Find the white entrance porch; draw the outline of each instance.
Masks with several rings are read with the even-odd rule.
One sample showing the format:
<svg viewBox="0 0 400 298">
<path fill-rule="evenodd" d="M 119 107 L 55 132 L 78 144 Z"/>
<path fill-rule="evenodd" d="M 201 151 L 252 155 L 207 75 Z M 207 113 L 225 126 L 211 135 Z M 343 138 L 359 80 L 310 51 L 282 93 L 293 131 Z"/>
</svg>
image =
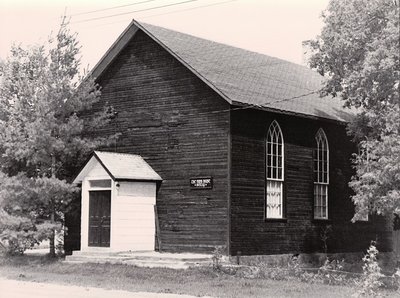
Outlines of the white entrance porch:
<svg viewBox="0 0 400 298">
<path fill-rule="evenodd" d="M 73 182 L 82 184 L 81 207 L 81 252 L 151 251 L 155 250 L 155 238 L 156 228 L 154 207 L 156 203 L 157 188 L 162 179 L 140 156 L 136 155 L 95 151 Z"/>
</svg>

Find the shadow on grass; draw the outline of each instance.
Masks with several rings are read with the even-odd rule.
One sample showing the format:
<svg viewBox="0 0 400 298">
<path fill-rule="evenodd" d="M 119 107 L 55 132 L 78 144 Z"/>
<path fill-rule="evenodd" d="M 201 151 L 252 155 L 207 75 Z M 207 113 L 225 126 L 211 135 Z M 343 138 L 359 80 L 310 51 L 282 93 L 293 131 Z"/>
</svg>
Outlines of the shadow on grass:
<svg viewBox="0 0 400 298">
<path fill-rule="evenodd" d="M 52 258 L 47 255 L 25 255 L 21 256 L 0 257 L 0 275 L 10 279 L 81 286 L 89 286 L 135 292 L 173 293 L 180 294 L 187 294 L 199 296 L 211 296 L 232 298 L 237 297 L 325 297 L 350 297 L 353 291 L 348 286 L 331 286 L 320 284 L 311 284 L 294 280 L 275 280 L 259 278 L 251 279 L 235 276 L 216 271 L 209 267 L 199 267 L 187 269 L 153 268 L 137 267 L 125 264 L 71 263 L 65 263 L 59 258 Z"/>
<path fill-rule="evenodd" d="M 2 254 L 4 255 L 0 255 L 0 266 L 11 266 L 15 267 L 26 266 L 42 266 L 51 264 L 58 263 L 59 261 L 64 259 L 64 257 L 59 256 L 53 257 L 49 255 L 51 254 L 37 255 L 30 255 L 26 254 L 22 255 L 12 255 Z"/>
</svg>

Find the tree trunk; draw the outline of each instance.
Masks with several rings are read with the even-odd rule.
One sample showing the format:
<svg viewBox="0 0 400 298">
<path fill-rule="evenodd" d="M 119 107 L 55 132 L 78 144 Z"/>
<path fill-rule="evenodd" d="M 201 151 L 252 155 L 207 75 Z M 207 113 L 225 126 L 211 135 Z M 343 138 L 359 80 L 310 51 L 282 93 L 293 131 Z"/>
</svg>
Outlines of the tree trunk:
<svg viewBox="0 0 400 298">
<path fill-rule="evenodd" d="M 50 252 L 49 252 L 51 257 L 55 257 L 56 256 L 55 245 L 55 231 L 53 228 L 50 237 Z M 54 179 L 55 175 L 55 157 L 52 153 L 51 157 L 52 157 L 51 175 Z M 54 205 L 52 205 L 51 219 L 51 223 L 54 224 L 55 222 L 55 214 Z"/>
<path fill-rule="evenodd" d="M 55 243 L 55 230 L 53 229 L 50 236 L 50 251 L 49 253 L 51 257 L 55 257 L 56 256 Z M 51 217 L 51 221 L 53 225 L 55 221 L 55 215 L 53 210 L 52 212 Z"/>
</svg>

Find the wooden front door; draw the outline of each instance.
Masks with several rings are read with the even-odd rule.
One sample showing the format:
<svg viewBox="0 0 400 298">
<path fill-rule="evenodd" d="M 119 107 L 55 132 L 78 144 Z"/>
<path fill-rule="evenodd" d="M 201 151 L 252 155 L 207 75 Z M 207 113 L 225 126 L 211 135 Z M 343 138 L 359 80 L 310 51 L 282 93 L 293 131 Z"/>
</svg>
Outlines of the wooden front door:
<svg viewBox="0 0 400 298">
<path fill-rule="evenodd" d="M 108 190 L 104 191 L 89 191 L 89 246 L 102 247 L 110 247 L 110 222 L 111 200 L 111 191 Z"/>
</svg>

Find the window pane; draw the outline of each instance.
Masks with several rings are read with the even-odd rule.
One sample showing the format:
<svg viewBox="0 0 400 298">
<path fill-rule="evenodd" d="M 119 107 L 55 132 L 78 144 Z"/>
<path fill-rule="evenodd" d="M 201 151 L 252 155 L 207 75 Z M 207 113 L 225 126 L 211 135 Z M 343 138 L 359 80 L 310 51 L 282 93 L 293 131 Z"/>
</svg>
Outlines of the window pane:
<svg viewBox="0 0 400 298">
<path fill-rule="evenodd" d="M 280 167 L 278 170 L 278 174 L 277 178 L 280 179 L 284 178 L 282 176 L 282 170 Z"/>
<path fill-rule="evenodd" d="M 267 183 L 267 217 L 270 218 L 282 218 L 282 187 L 283 183 L 282 181 L 278 181 L 268 180 Z"/>
<path fill-rule="evenodd" d="M 328 217 L 328 200 L 327 202 L 328 194 L 328 185 L 324 184 L 315 184 L 314 187 L 314 217 L 316 218 L 323 219 L 327 219 Z"/>
<path fill-rule="evenodd" d="M 270 126 L 267 135 L 266 149 L 267 156 L 267 186 L 266 205 L 266 209 L 267 217 L 274 218 L 281 218 L 283 209 L 282 202 L 282 189 L 283 181 L 269 180 L 268 179 L 283 179 L 283 165 L 284 167 L 283 154 L 284 147 L 282 133 L 278 124 L 276 121 L 273 121 Z"/>
<path fill-rule="evenodd" d="M 108 180 L 89 180 L 90 188 L 111 188 L 111 180 L 107 179 Z"/>
<path fill-rule="evenodd" d="M 314 172 L 316 172 L 315 178 L 314 182 L 323 182 L 327 183 L 328 181 L 329 156 L 328 155 L 328 143 L 325 134 L 321 128 L 317 133 L 315 137 L 316 143 L 316 147 L 314 150 Z"/>
</svg>

